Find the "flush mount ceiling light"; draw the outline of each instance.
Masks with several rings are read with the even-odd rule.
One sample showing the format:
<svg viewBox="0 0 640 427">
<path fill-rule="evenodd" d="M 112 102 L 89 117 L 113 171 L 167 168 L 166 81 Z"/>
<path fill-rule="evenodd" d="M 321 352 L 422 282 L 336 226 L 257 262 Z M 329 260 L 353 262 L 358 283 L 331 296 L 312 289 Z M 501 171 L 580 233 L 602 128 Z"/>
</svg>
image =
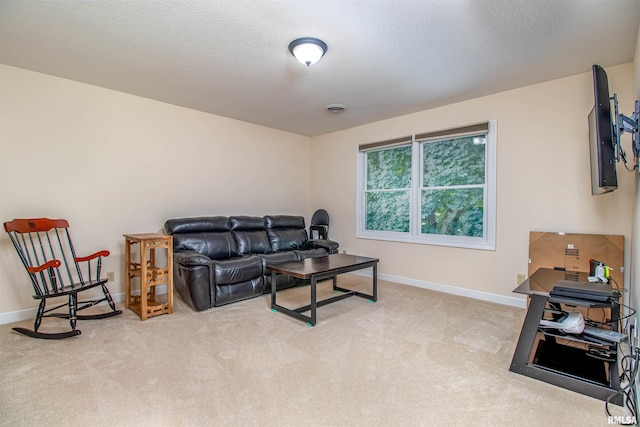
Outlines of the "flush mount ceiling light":
<svg viewBox="0 0 640 427">
<path fill-rule="evenodd" d="M 326 43 L 319 39 L 310 37 L 304 37 L 292 41 L 289 45 L 289 50 L 296 59 L 303 64 L 309 66 L 318 62 L 328 49 Z"/>
<path fill-rule="evenodd" d="M 325 111 L 329 112 L 330 113 L 340 113 L 345 111 L 347 107 L 343 104 L 330 104 L 326 106 L 325 107 Z"/>
</svg>

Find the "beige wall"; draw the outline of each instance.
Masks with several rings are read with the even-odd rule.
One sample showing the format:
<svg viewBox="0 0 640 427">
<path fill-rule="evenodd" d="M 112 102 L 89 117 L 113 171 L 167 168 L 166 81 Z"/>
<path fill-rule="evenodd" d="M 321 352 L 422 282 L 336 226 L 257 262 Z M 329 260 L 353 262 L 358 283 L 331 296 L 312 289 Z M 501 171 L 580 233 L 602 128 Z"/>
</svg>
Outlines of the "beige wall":
<svg viewBox="0 0 640 427">
<path fill-rule="evenodd" d="M 123 233 L 159 231 L 166 219 L 181 216 L 285 213 L 303 215 L 310 220 L 310 143 L 309 138 L 50 76 L 0 65 L 0 218 L 3 222 L 16 217 L 61 217 L 70 220 L 77 251 L 84 254 L 100 249 L 111 250 L 103 270 L 116 272 L 116 282 L 110 287 L 114 293 L 123 292 Z M 2 288 L 0 314 L 21 310 L 35 306 L 30 288 L 4 230 L 0 235 L 0 284 Z"/>
<path fill-rule="evenodd" d="M 636 189 L 634 203 L 632 234 L 632 246 L 631 253 L 632 261 L 630 286 L 631 304 L 636 309 L 640 307 L 640 287 L 639 283 L 640 279 L 640 173 L 636 173 Z M 636 42 L 636 46 L 634 60 L 634 89 L 635 99 L 640 99 L 640 28 L 639 28 Z M 623 111 L 625 114 L 630 115 L 632 110 Z M 636 314 L 635 319 L 639 318 L 640 314 Z"/>
<path fill-rule="evenodd" d="M 626 262 L 628 266 L 635 187 L 635 175 L 619 169 L 619 189 L 615 192 L 595 197 L 591 196 L 587 116 L 593 105 L 592 77 L 590 72 L 451 105 L 345 130 L 312 138 L 312 209 L 323 207 L 331 213 L 331 237 L 341 242 L 341 250 L 380 258 L 380 272 L 420 286 L 443 285 L 465 289 L 476 297 L 485 292 L 512 298 L 517 273 L 527 273 L 529 231 L 559 231 L 580 233 L 621 234 L 625 236 Z M 358 144 L 388 139 L 414 133 L 443 129 L 490 120 L 497 119 L 497 242 L 495 251 L 476 250 L 356 239 L 356 148 Z M 629 111 L 633 105 L 633 63 L 607 68 L 611 93 L 617 91 L 622 111 Z"/>
<path fill-rule="evenodd" d="M 165 219 L 177 216 L 284 213 L 308 215 L 318 208 L 327 208 L 332 218 L 330 234 L 347 252 L 380 257 L 380 274 L 414 284 L 451 287 L 478 296 L 523 302 L 512 293 L 518 273 L 527 272 L 528 236 L 530 230 L 622 234 L 626 237 L 626 262 L 628 266 L 637 174 L 619 172 L 619 190 L 594 198 L 590 193 L 587 116 L 593 104 L 591 72 L 311 138 L 296 135 L 7 66 L 0 66 L 0 220 L 30 216 L 66 217 L 71 221 L 77 245 L 83 253 L 107 247 L 112 253 L 105 265 L 105 271 L 116 271 L 115 294 L 123 291 L 123 233 L 159 231 Z M 489 251 L 355 239 L 356 149 L 358 144 L 414 133 L 453 127 L 491 119 L 497 120 L 497 250 Z M 35 307 L 6 235 L 0 234 L 0 279 L 5 293 L 0 301 L 0 315 Z M 618 92 L 622 112 L 632 112 L 634 71 L 632 63 L 607 68 L 611 92 Z"/>
</svg>

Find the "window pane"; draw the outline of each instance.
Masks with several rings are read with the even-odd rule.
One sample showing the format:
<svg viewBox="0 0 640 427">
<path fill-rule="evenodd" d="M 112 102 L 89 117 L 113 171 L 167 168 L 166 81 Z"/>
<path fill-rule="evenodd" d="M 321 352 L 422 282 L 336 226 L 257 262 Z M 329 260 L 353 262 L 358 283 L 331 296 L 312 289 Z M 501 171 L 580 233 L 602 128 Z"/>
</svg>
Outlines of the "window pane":
<svg viewBox="0 0 640 427">
<path fill-rule="evenodd" d="M 467 137 L 423 143 L 423 187 L 466 185 L 481 185 L 485 183 L 485 135 Z"/>
<path fill-rule="evenodd" d="M 366 192 L 366 205 L 365 209 L 366 213 L 365 230 L 406 232 L 409 232 L 409 221 L 410 191 L 384 191 L 382 192 Z"/>
<path fill-rule="evenodd" d="M 466 188 L 462 189 L 422 190 L 421 232 L 425 234 L 432 234 L 477 237 L 483 237 L 483 196 L 484 192 L 483 188 Z"/>
<path fill-rule="evenodd" d="M 366 173 L 367 189 L 386 189 L 409 188 L 411 185 L 411 146 L 405 146 L 377 151 L 368 152 L 366 156 Z"/>
</svg>

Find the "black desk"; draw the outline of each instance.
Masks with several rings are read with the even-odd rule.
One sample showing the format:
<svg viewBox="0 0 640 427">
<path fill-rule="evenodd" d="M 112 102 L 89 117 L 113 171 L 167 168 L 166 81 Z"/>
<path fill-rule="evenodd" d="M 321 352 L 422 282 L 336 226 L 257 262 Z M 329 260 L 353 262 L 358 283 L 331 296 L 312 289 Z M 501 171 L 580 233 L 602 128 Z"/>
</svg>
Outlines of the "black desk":
<svg viewBox="0 0 640 427">
<path fill-rule="evenodd" d="M 549 293 L 560 280 L 571 280 L 587 282 L 587 273 L 546 269 L 539 269 L 518 287 L 513 292 L 527 294 L 530 300 L 526 316 L 512 361 L 510 371 L 517 373 L 599 399 L 604 400 L 620 389 L 617 356 L 618 345 L 598 343 L 583 335 L 564 334 L 554 330 L 540 330 L 539 323 L 548 304 L 562 304 L 574 307 L 603 308 L 611 310 L 611 319 L 619 319 L 619 292 L 613 291 L 611 301 L 604 303 L 550 296 Z M 594 357 L 593 352 L 599 350 L 611 355 L 611 360 L 607 361 Z M 622 405 L 622 395 L 617 395 L 611 403 Z M 618 322 L 613 322 L 612 328 L 616 331 Z"/>
</svg>

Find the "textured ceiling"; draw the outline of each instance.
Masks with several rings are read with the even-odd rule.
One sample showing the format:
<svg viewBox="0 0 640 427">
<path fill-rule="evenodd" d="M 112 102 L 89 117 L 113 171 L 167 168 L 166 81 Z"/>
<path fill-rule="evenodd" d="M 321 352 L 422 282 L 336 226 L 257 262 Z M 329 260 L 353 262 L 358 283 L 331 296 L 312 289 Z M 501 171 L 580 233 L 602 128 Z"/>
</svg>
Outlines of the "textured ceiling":
<svg viewBox="0 0 640 427">
<path fill-rule="evenodd" d="M 70 79 L 299 134 L 312 136 L 587 71 L 594 62 L 605 67 L 632 61 L 640 18 L 640 0 L 318 0 L 211 0 L 207 1 L 127 0 L 77 1 L 0 0 L 0 63 Z M 328 44 L 328 53 L 316 64 L 308 68 L 296 61 L 286 49 L 292 40 L 305 36 L 319 37 Z M 349 109 L 339 114 L 325 112 L 324 106 L 333 103 L 345 104 Z"/>
</svg>

